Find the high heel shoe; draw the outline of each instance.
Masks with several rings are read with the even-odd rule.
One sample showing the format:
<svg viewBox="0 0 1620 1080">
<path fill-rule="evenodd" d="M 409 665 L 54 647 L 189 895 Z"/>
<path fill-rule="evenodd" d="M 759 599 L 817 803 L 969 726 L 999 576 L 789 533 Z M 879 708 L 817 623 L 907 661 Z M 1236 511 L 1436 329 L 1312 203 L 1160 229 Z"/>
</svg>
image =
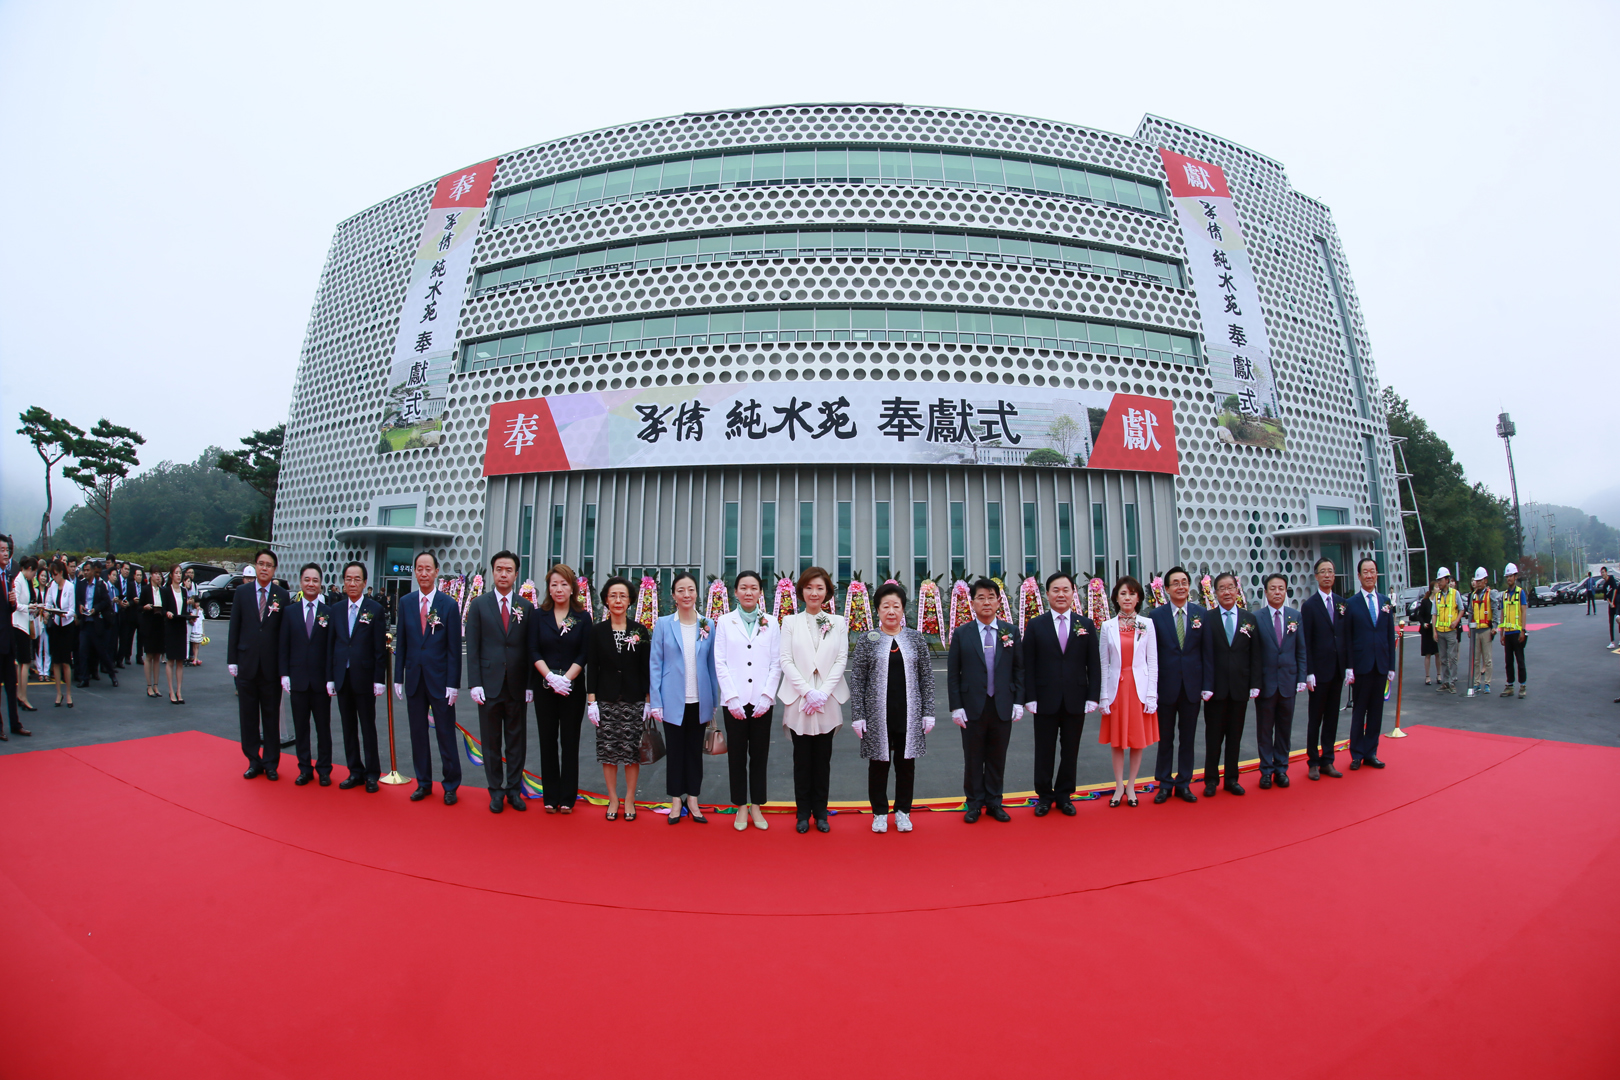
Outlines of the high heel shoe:
<svg viewBox="0 0 1620 1080">
<path fill-rule="evenodd" d="M 623 808 L 623 814 L 624 818 L 627 822 L 634 821 L 637 815 L 634 802 L 626 801 Z"/>
<path fill-rule="evenodd" d="M 30 704 L 25 702 L 19 702 L 19 708 L 29 712 L 36 712 L 39 710 Z"/>
<path fill-rule="evenodd" d="M 1126 800 L 1128 806 L 1135 809 L 1138 805 L 1138 801 L 1134 788 L 1132 788 Z"/>
<path fill-rule="evenodd" d="M 617 820 L 618 816 L 618 810 L 610 810 L 605 812 L 605 819 L 610 822 Z"/>
<path fill-rule="evenodd" d="M 1122 800 L 1122 795 L 1117 790 L 1116 792 L 1108 804 L 1110 808 L 1117 808 L 1120 804 Z"/>
</svg>

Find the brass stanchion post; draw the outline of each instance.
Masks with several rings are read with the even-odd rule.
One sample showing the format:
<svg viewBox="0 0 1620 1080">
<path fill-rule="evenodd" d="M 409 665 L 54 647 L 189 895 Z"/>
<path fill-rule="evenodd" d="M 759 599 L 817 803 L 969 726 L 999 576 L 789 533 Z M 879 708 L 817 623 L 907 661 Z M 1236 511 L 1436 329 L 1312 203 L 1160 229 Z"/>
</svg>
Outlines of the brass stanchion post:
<svg viewBox="0 0 1620 1080">
<path fill-rule="evenodd" d="M 390 772 L 379 779 L 382 784 L 401 785 L 407 783 L 408 779 L 401 775 L 397 769 L 394 722 L 394 713 L 392 684 L 394 668 L 393 662 L 394 638 L 393 633 L 387 633 L 388 681 L 386 685 L 388 737 L 390 760 Z"/>
<path fill-rule="evenodd" d="M 1406 620 L 1404 618 L 1398 621 L 1397 654 L 1397 664 L 1395 696 L 1395 725 L 1388 738 L 1403 738 L 1408 736 L 1400 727 L 1402 700 L 1402 692 L 1404 684 L 1404 649 Z"/>
</svg>

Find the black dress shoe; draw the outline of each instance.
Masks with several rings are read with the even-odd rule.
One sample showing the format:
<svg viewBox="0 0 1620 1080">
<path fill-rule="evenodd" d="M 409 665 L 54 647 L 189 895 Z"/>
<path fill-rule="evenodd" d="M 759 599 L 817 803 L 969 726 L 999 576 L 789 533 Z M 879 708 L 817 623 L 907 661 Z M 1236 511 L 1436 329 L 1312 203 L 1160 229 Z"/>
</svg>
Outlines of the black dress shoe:
<svg viewBox="0 0 1620 1080">
<path fill-rule="evenodd" d="M 304 786 L 310 783 L 314 778 L 312 773 L 300 771 L 294 782 L 295 786 Z"/>
<path fill-rule="evenodd" d="M 1321 774 L 1334 778 L 1342 778 L 1342 773 L 1334 766 L 1330 763 L 1325 763 L 1320 766 Z"/>
<path fill-rule="evenodd" d="M 1049 801 L 1038 800 L 1034 807 L 1034 817 L 1044 817 L 1050 812 L 1052 805 Z"/>
<path fill-rule="evenodd" d="M 365 791 L 368 793 L 377 793 L 379 790 L 379 785 L 377 780 L 367 779 L 365 783 Z"/>
<path fill-rule="evenodd" d="M 1358 759 L 1356 760 L 1352 760 L 1350 764 L 1350 768 L 1352 771 L 1356 771 L 1360 769 L 1362 765 L 1362 761 Z"/>
<path fill-rule="evenodd" d="M 818 832 L 825 833 L 830 832 L 830 821 L 827 815 L 823 814 L 815 816 L 815 827 Z"/>
<path fill-rule="evenodd" d="M 986 810 L 992 818 L 1000 822 L 1009 822 L 1012 820 L 1010 815 L 1001 804 L 994 804 L 987 807 Z"/>
<path fill-rule="evenodd" d="M 1223 785 L 1224 789 L 1231 794 L 1240 796 L 1246 794 L 1244 787 L 1239 782 L 1233 781 Z"/>
<path fill-rule="evenodd" d="M 277 770 L 273 768 L 266 768 L 264 771 L 268 780 L 272 781 L 276 781 L 279 779 Z"/>
<path fill-rule="evenodd" d="M 319 786 L 326 787 L 331 785 L 331 781 L 330 774 L 326 773 L 322 773 L 318 775 Z"/>
<path fill-rule="evenodd" d="M 504 797 L 501 793 L 497 792 L 491 798 L 489 808 L 491 813 L 498 814 L 503 812 L 505 804 Z"/>
<path fill-rule="evenodd" d="M 1286 772 L 1278 772 L 1273 776 L 1274 783 L 1281 788 L 1288 788 L 1291 782 Z"/>
<path fill-rule="evenodd" d="M 1364 764 L 1377 769 L 1382 769 L 1386 767 L 1386 764 L 1374 756 L 1371 756 L 1364 759 Z"/>
<path fill-rule="evenodd" d="M 798 818 L 796 824 L 796 831 L 801 834 L 806 834 L 809 830 L 809 820 L 806 818 Z"/>
<path fill-rule="evenodd" d="M 1308 766 L 1308 779 L 1312 781 L 1319 781 L 1321 773 L 1321 766 L 1314 764 Z"/>
<path fill-rule="evenodd" d="M 30 730 L 18 725 L 11 727 L 11 734 L 23 736 L 27 737 L 33 734 Z"/>
<path fill-rule="evenodd" d="M 116 675 L 109 675 L 110 681 L 110 685 L 115 688 L 119 686 L 118 680 Z"/>
<path fill-rule="evenodd" d="M 971 807 L 966 810 L 963 819 L 965 823 L 971 824 L 976 823 L 980 816 L 981 812 L 981 808 L 977 807 Z"/>
<path fill-rule="evenodd" d="M 431 789 L 426 787 L 419 787 L 410 794 L 410 801 L 417 802 L 423 800 L 431 794 Z"/>
<path fill-rule="evenodd" d="M 1210 784 L 1206 784 L 1204 788 L 1203 794 L 1205 798 L 1213 798 L 1217 791 L 1216 785 Z"/>
<path fill-rule="evenodd" d="M 1066 816 L 1076 816 L 1077 810 L 1071 799 L 1065 798 L 1056 801 L 1057 809 Z"/>
<path fill-rule="evenodd" d="M 256 778 L 265 772 L 261 764 L 252 764 L 243 774 L 244 779 L 250 780 Z"/>
<path fill-rule="evenodd" d="M 1262 774 L 1258 787 L 1263 790 L 1270 789 L 1273 785 L 1271 774 Z"/>
<path fill-rule="evenodd" d="M 340 790 L 347 790 L 359 786 L 365 782 L 364 778 L 358 774 L 352 773 L 345 779 L 338 784 Z"/>
<path fill-rule="evenodd" d="M 458 797 L 456 791 L 446 791 L 443 798 L 445 806 L 452 806 L 457 803 Z"/>
<path fill-rule="evenodd" d="M 1167 801 L 1171 797 L 1172 789 L 1170 785 L 1160 784 L 1153 799 L 1153 804 L 1161 804 Z"/>
<path fill-rule="evenodd" d="M 87 688 L 89 684 L 88 680 L 79 680 L 76 685 L 80 688 Z"/>
<path fill-rule="evenodd" d="M 527 807 L 526 802 L 520 793 L 515 791 L 508 791 L 505 796 L 507 802 L 513 810 L 521 812 L 527 812 Z"/>
<path fill-rule="evenodd" d="M 1185 802 L 1190 803 L 1195 803 L 1198 801 L 1196 796 L 1191 792 L 1190 786 L 1183 786 L 1175 789 L 1175 796 Z"/>
</svg>

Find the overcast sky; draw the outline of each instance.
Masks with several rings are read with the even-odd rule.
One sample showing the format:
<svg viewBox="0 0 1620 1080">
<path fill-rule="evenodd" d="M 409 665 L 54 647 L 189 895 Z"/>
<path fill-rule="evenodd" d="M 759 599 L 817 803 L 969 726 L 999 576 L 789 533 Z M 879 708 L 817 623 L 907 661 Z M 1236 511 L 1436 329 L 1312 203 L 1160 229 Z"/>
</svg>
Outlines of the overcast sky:
<svg viewBox="0 0 1620 1080">
<path fill-rule="evenodd" d="M 1145 111 L 1200 127 L 1282 161 L 1295 188 L 1332 207 L 1367 318 L 1377 370 L 1454 446 L 1470 477 L 1506 493 L 1506 463 L 1493 427 L 1500 408 L 1513 413 L 1521 498 L 1597 506 L 1614 480 L 1612 259 L 1619 230 L 1608 193 L 1619 170 L 1613 66 L 1620 7 L 1612 3 L 1473 4 L 947 3 L 824 2 L 812 5 L 455 3 L 70 4 L 0 2 L 0 203 L 7 206 L 0 290 L 0 527 L 34 536 L 43 502 L 43 467 L 14 429 L 19 410 L 37 403 L 88 428 L 100 416 L 144 433 L 143 464 L 183 460 L 285 420 L 303 332 L 334 225 L 362 208 L 461 166 L 554 137 L 679 112 L 809 101 L 887 101 L 980 108 L 1054 119 L 1130 134 Z M 71 498 L 59 479 L 56 521 Z"/>
</svg>

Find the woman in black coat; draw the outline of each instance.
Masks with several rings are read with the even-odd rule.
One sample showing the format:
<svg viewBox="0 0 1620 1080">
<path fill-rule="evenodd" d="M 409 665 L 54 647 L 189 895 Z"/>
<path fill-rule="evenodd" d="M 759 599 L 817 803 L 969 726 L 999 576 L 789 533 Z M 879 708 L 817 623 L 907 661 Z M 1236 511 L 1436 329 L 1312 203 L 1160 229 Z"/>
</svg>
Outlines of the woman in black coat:
<svg viewBox="0 0 1620 1080">
<path fill-rule="evenodd" d="M 183 704 L 183 665 L 187 655 L 187 643 L 186 596 L 183 581 L 183 572 L 177 564 L 169 573 L 168 580 L 158 591 L 159 603 L 157 607 L 161 612 L 163 621 L 162 631 L 163 655 L 167 665 L 170 703 Z"/>
<path fill-rule="evenodd" d="M 568 566 L 558 563 L 548 572 L 545 597 L 530 622 L 529 644 L 534 666 L 544 684 L 533 691 L 540 747 L 543 797 L 546 813 L 571 813 L 578 796 L 578 750 L 580 729 L 585 709 L 585 692 L 581 680 L 590 656 L 591 624 L 577 595 L 577 577 Z"/>
<path fill-rule="evenodd" d="M 605 583 L 601 596 L 608 617 L 593 626 L 587 714 L 596 728 L 596 758 L 602 766 L 609 802 L 605 818 L 615 820 L 619 810 L 617 774 L 621 764 L 624 768 L 626 784 L 623 813 L 627 821 L 635 819 L 640 754 L 649 688 L 650 631 L 627 616 L 631 600 L 629 581 L 616 575 Z"/>
<path fill-rule="evenodd" d="M 148 697 L 160 697 L 160 665 L 164 650 L 164 622 L 160 592 L 163 581 L 163 572 L 154 566 L 146 577 L 137 598 L 139 610 L 138 632 L 139 648 L 146 674 Z"/>
</svg>

